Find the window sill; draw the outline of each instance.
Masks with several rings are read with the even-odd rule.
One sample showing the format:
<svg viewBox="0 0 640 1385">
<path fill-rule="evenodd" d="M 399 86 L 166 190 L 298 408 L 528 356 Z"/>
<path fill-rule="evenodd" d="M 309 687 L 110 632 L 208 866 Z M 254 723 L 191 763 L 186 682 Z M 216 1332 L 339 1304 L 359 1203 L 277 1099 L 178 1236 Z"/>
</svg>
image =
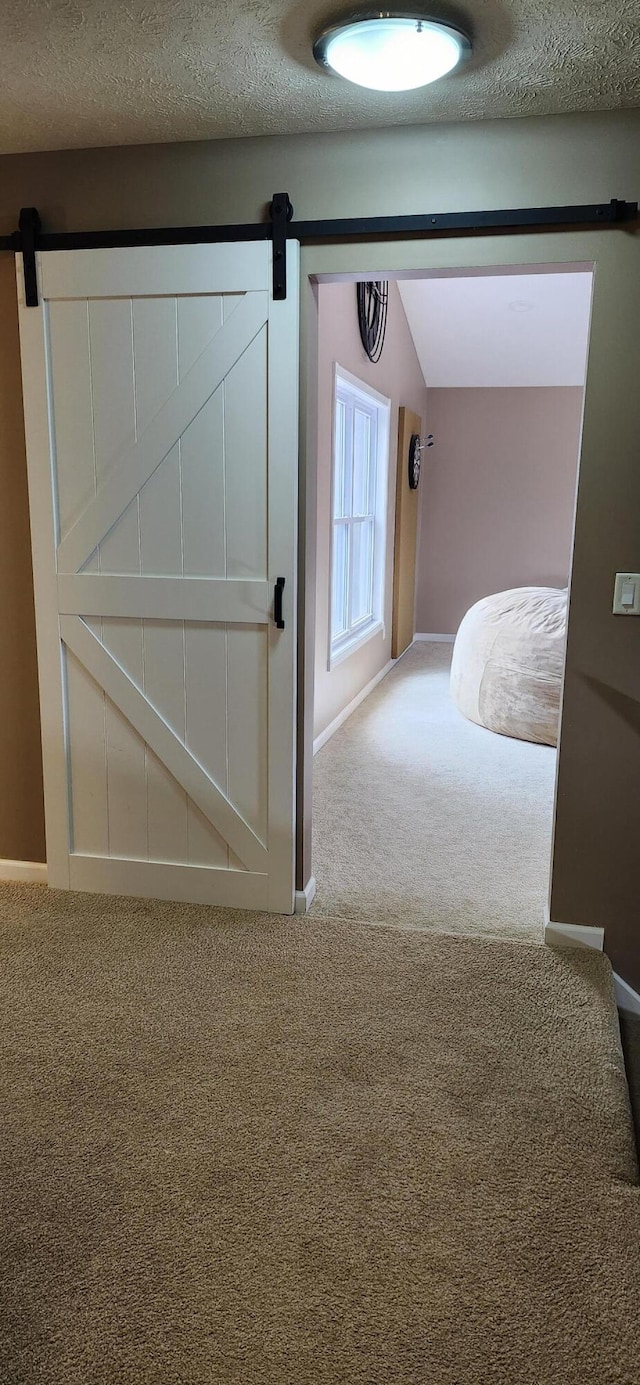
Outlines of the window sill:
<svg viewBox="0 0 640 1385">
<path fill-rule="evenodd" d="M 328 670 L 330 671 L 358 650 L 372 638 L 380 633 L 384 634 L 384 623 L 380 620 L 375 620 L 335 650 L 330 652 L 328 663 Z"/>
</svg>

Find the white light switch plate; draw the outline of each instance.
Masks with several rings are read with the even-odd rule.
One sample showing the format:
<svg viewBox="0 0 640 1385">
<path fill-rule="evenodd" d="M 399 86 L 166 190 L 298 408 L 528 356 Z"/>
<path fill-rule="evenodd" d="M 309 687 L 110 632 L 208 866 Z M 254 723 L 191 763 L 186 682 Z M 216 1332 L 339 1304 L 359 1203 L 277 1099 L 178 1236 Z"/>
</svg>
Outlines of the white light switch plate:
<svg viewBox="0 0 640 1385">
<path fill-rule="evenodd" d="M 615 581 L 613 607 L 613 613 L 620 615 L 640 615 L 640 573 L 617 573 Z"/>
</svg>

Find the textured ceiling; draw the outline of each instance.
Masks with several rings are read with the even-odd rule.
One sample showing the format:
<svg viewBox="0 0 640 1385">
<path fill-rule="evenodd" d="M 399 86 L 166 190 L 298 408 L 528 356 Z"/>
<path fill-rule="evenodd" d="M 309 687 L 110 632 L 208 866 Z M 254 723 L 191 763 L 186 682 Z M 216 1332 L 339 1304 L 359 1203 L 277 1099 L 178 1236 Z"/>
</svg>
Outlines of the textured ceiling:
<svg viewBox="0 0 640 1385">
<path fill-rule="evenodd" d="M 162 0 L 3 0 L 0 18 L 0 152 L 203 139 L 233 135 L 344 130 L 388 125 L 623 108 L 640 104 L 640 0 L 467 0 L 453 9 L 448 3 L 424 6 L 427 13 L 460 19 L 474 34 L 474 57 L 464 70 L 421 91 L 398 94 L 368 93 L 316 69 L 310 47 L 317 29 L 346 10 L 330 0 Z"/>
</svg>

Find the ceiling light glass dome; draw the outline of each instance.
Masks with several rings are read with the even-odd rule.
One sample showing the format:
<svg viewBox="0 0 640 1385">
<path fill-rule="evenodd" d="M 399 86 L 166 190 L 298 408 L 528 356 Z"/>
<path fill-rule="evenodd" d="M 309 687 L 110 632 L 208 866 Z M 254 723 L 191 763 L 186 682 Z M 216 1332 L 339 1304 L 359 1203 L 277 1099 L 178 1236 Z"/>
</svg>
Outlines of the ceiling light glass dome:
<svg viewBox="0 0 640 1385">
<path fill-rule="evenodd" d="M 452 26 L 430 19 L 403 14 L 368 14 L 335 25 L 325 30 L 315 42 L 313 52 L 320 65 L 356 84 L 379 91 L 404 91 L 427 85 L 453 70 L 462 59 L 470 54 L 471 44 L 467 36 Z"/>
</svg>

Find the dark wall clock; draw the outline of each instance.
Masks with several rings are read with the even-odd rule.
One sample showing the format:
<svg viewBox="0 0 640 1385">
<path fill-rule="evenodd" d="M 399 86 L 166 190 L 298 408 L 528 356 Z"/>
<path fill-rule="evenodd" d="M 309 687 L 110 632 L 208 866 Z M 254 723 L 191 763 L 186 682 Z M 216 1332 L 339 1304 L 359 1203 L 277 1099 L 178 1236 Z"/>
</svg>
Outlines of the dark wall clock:
<svg viewBox="0 0 640 1385">
<path fill-rule="evenodd" d="M 358 316 L 360 335 L 365 352 L 374 364 L 379 360 L 383 348 L 386 328 L 388 301 L 388 284 L 382 280 L 356 283 Z"/>
</svg>

